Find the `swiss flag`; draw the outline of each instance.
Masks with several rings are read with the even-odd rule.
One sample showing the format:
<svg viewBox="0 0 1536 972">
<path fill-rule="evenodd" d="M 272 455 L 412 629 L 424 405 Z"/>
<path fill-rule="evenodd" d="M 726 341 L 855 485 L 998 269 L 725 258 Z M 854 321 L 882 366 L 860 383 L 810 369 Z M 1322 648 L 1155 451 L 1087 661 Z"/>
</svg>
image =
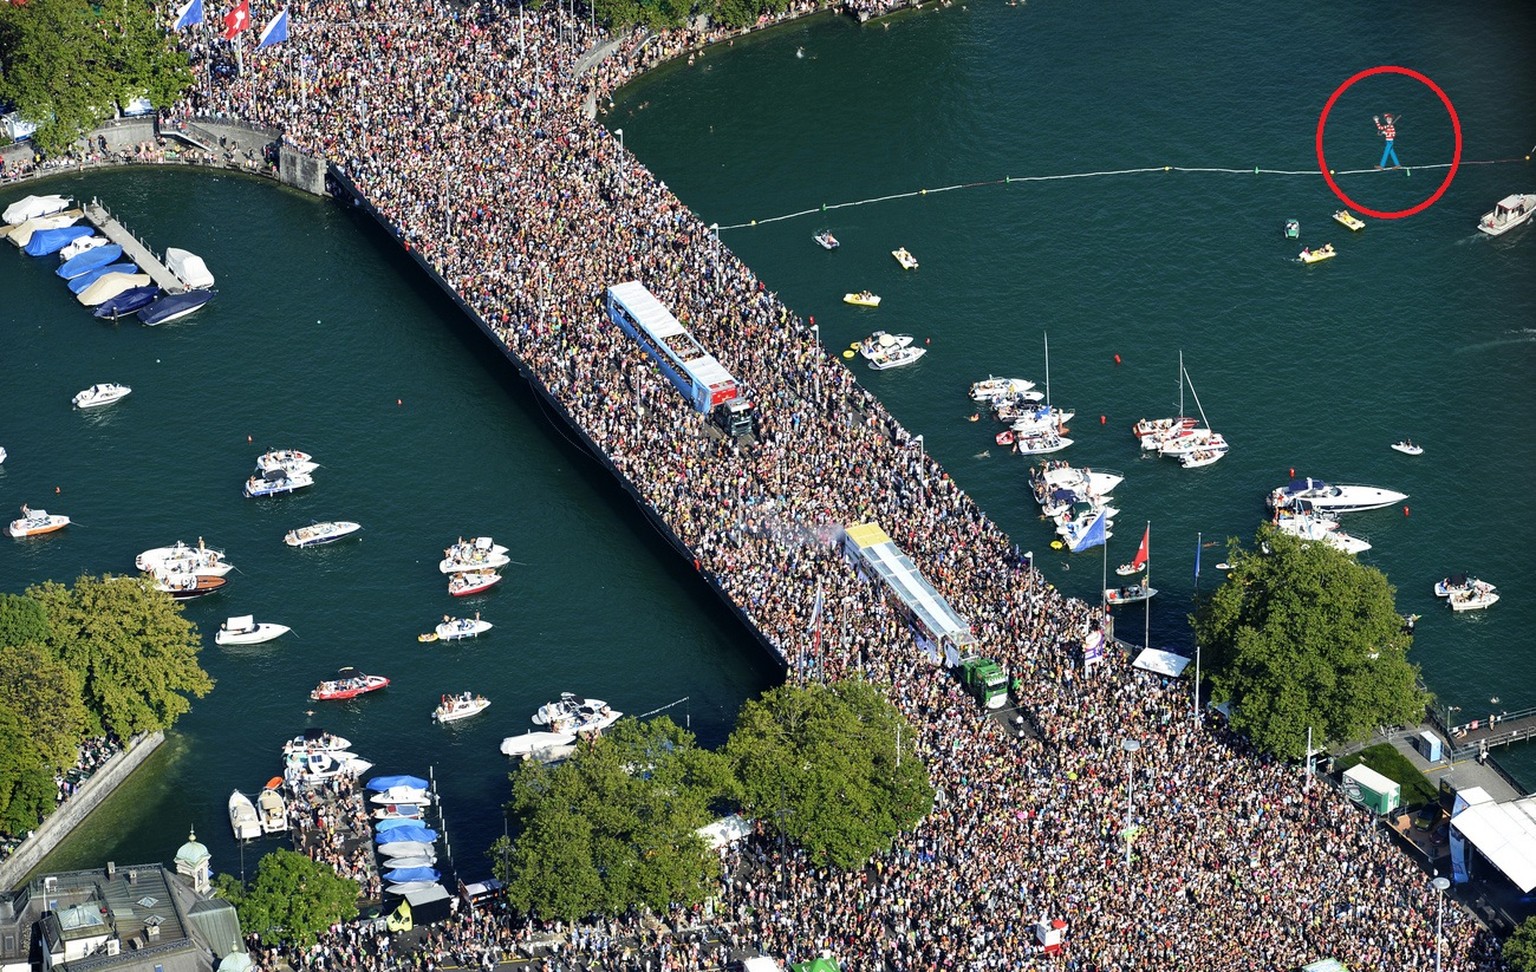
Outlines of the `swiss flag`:
<svg viewBox="0 0 1536 972">
<path fill-rule="evenodd" d="M 251 27 L 251 15 L 249 0 L 240 0 L 239 4 L 223 17 L 225 29 L 220 35 L 223 39 L 232 40 L 241 32 Z"/>
</svg>

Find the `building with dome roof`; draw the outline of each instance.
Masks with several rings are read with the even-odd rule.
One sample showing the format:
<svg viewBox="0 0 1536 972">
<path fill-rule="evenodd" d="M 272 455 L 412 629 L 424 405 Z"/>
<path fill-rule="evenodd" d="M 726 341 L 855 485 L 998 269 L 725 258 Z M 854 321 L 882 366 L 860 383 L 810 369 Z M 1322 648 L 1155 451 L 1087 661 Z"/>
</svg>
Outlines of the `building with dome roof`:
<svg viewBox="0 0 1536 972">
<path fill-rule="evenodd" d="M 0 972 L 31 972 L 35 969 L 75 972 L 240 972 L 252 968 L 234 908 L 226 899 L 209 897 L 211 854 L 191 833 L 174 857 L 174 871 L 156 863 L 122 867 L 110 862 L 103 868 L 42 875 L 8 893 L 0 894 Z"/>
</svg>

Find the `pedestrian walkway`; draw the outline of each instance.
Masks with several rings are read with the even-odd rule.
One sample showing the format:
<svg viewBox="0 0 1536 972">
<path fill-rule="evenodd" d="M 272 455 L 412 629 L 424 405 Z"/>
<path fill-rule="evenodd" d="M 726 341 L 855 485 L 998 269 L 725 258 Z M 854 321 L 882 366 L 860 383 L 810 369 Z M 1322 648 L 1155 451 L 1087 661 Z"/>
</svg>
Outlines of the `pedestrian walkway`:
<svg viewBox="0 0 1536 972">
<path fill-rule="evenodd" d="M 138 266 L 142 272 L 148 274 L 156 285 L 168 293 L 178 293 L 188 289 L 153 252 L 114 217 L 98 200 L 94 199 L 84 207 L 85 217 L 101 231 L 104 236 L 113 243 L 120 245 L 124 256 Z"/>
</svg>

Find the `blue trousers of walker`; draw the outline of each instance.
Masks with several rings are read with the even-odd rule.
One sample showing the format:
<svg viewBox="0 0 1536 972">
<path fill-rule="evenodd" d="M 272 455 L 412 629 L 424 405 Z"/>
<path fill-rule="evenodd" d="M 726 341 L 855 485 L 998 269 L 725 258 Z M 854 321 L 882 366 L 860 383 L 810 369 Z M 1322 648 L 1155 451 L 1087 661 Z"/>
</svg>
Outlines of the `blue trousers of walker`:
<svg viewBox="0 0 1536 972">
<path fill-rule="evenodd" d="M 1401 166 L 1395 152 L 1392 139 L 1388 139 L 1385 143 L 1383 155 L 1378 168 L 1386 168 L 1390 157 L 1393 166 Z"/>
</svg>

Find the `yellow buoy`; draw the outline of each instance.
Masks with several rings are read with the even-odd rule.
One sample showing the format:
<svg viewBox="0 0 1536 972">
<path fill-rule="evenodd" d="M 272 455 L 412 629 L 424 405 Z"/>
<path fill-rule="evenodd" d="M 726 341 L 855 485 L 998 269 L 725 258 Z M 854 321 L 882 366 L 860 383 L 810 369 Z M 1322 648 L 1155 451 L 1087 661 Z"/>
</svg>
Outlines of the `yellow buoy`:
<svg viewBox="0 0 1536 972">
<path fill-rule="evenodd" d="M 843 351 L 843 357 L 846 359 L 850 359 L 855 356 L 855 352 L 852 349 Z"/>
<path fill-rule="evenodd" d="M 1051 549 L 1061 549 L 1063 545 L 1062 541 L 1058 540 L 1054 540 L 1050 542 Z"/>
</svg>

